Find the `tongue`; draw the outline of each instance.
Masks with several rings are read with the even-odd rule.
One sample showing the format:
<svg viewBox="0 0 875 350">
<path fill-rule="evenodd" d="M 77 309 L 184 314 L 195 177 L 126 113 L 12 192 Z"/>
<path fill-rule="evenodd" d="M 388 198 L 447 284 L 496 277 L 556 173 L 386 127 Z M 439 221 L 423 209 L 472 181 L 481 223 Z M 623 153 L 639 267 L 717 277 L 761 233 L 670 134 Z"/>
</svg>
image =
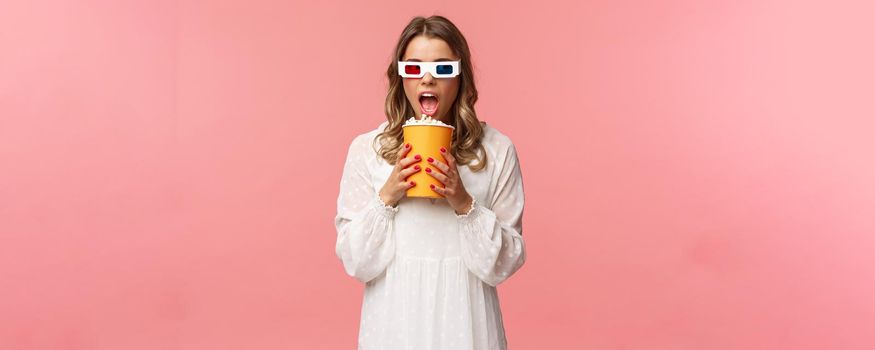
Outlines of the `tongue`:
<svg viewBox="0 0 875 350">
<path fill-rule="evenodd" d="M 438 102 L 437 98 L 433 97 L 423 97 L 420 101 L 421 106 L 423 110 L 426 114 L 432 115 L 435 113 L 437 108 Z"/>
</svg>

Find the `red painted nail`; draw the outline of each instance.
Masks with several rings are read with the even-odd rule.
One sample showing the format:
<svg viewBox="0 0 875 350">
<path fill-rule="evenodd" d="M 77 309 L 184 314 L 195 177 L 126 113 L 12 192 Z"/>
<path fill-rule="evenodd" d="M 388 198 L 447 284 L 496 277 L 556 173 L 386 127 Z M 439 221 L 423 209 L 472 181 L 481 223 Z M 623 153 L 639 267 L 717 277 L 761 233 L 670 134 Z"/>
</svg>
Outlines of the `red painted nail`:
<svg viewBox="0 0 875 350">
<path fill-rule="evenodd" d="M 431 173 L 432 172 L 431 168 L 426 168 L 426 172 Z"/>
<path fill-rule="evenodd" d="M 435 160 L 431 157 L 430 157 L 426 160 L 429 162 L 433 162 Z"/>
<path fill-rule="evenodd" d="M 410 144 L 409 143 L 405 145 L 405 148 L 410 148 Z"/>
<path fill-rule="evenodd" d="M 446 149 L 443 147 L 441 147 L 440 150 L 442 152 L 446 152 Z"/>
<path fill-rule="evenodd" d="M 417 154 L 414 158 L 418 160 L 422 159 L 421 158 L 421 156 Z"/>
<path fill-rule="evenodd" d="M 434 183 L 433 185 L 432 183 L 430 186 L 431 189 L 434 189 L 435 187 Z"/>
<path fill-rule="evenodd" d="M 410 185 L 415 185 L 415 183 L 416 182 L 412 181 L 411 180 Z"/>
<path fill-rule="evenodd" d="M 420 170 L 420 166 L 418 165 L 417 165 L 413 168 L 416 170 Z"/>
</svg>

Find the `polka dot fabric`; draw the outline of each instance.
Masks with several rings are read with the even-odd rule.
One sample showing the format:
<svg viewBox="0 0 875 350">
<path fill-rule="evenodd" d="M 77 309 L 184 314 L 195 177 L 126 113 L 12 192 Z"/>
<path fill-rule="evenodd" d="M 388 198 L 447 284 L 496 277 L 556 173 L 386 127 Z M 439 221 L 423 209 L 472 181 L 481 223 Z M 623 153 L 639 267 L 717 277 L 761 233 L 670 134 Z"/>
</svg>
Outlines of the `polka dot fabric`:
<svg viewBox="0 0 875 350">
<path fill-rule="evenodd" d="M 365 285 L 358 341 L 358 349 L 462 349 L 479 350 L 507 348 L 499 300 L 496 287 L 520 269 L 526 258 L 522 229 L 524 194 L 521 172 L 515 148 L 510 139 L 485 123 L 484 145 L 489 158 L 487 168 L 475 173 L 466 166 L 458 166 L 465 189 L 475 198 L 474 206 L 465 214 L 457 215 L 444 199 L 404 198 L 394 208 L 384 204 L 377 194 L 391 172 L 392 166 L 378 156 L 376 136 L 388 124 L 384 121 L 378 128 L 355 137 L 349 147 L 340 185 L 335 223 L 337 233 L 336 252 L 346 273 Z"/>
</svg>

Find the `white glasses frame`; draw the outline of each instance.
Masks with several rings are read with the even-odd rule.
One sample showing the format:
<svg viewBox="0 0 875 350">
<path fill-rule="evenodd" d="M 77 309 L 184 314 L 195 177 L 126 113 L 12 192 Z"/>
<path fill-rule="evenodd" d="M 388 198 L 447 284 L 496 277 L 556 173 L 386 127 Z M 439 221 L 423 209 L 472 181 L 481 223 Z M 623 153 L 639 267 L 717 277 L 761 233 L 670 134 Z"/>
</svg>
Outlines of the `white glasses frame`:
<svg viewBox="0 0 875 350">
<path fill-rule="evenodd" d="M 458 76 L 460 73 L 460 61 L 445 61 L 431 62 L 409 61 L 398 61 L 398 71 L 400 76 L 406 78 L 423 78 L 426 72 L 430 73 L 434 78 L 450 78 Z M 453 69 L 453 73 L 447 74 L 437 74 L 437 65 L 451 65 Z M 420 74 L 409 74 L 405 72 L 405 67 L 408 65 L 418 65 L 421 67 Z"/>
</svg>

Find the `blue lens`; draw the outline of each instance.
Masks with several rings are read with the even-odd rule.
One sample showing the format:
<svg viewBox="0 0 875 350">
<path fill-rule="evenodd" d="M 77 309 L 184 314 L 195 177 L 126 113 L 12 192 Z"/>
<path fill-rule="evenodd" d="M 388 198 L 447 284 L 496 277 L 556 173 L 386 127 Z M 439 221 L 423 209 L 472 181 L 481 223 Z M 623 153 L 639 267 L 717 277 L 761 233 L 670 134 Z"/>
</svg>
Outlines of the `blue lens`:
<svg viewBox="0 0 875 350">
<path fill-rule="evenodd" d="M 442 74 L 440 75 L 448 74 L 452 74 L 453 72 L 453 66 L 451 65 L 437 65 L 436 70 L 437 74 Z"/>
</svg>

